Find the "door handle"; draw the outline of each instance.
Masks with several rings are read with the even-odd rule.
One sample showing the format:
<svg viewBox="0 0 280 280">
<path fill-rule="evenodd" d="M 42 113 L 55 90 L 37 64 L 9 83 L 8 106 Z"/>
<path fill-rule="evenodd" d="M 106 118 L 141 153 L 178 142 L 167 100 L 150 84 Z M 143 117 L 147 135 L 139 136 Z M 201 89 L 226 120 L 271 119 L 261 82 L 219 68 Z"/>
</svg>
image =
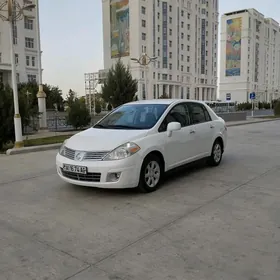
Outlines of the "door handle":
<svg viewBox="0 0 280 280">
<path fill-rule="evenodd" d="M 214 125 L 210 125 L 210 127 L 211 129 L 215 127 Z"/>
<path fill-rule="evenodd" d="M 190 134 L 194 134 L 195 132 L 195 130 L 190 130 Z"/>
</svg>

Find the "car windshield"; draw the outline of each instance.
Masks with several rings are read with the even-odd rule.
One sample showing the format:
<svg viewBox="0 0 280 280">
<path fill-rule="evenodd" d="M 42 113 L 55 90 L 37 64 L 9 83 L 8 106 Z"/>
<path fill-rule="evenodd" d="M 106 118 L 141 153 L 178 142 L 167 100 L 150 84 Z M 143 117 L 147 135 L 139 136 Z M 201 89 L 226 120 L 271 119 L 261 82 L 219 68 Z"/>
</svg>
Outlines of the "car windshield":
<svg viewBox="0 0 280 280">
<path fill-rule="evenodd" d="M 93 126 L 94 128 L 109 129 L 149 129 L 153 127 L 157 122 L 164 112 L 168 106 L 168 104 L 129 104 L 121 106 L 115 110 L 110 114 Z"/>
</svg>

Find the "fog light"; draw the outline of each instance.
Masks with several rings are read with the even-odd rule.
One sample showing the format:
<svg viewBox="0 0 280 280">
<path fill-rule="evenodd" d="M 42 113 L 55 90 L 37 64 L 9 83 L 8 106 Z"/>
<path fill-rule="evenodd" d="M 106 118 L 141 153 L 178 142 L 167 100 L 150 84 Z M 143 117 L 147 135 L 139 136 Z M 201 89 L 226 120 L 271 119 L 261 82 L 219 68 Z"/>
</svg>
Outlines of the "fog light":
<svg viewBox="0 0 280 280">
<path fill-rule="evenodd" d="M 119 179 L 121 175 L 121 172 L 116 172 L 112 173 L 108 173 L 107 178 L 107 182 L 117 182 Z"/>
</svg>

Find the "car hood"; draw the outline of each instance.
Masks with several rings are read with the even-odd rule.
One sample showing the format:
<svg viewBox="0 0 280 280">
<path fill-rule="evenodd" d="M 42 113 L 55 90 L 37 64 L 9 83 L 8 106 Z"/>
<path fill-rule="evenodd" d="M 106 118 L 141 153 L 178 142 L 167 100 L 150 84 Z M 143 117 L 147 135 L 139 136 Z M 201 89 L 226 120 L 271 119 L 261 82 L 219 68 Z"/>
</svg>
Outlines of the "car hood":
<svg viewBox="0 0 280 280">
<path fill-rule="evenodd" d="M 137 130 L 103 129 L 91 128 L 76 134 L 70 138 L 66 142 L 66 146 L 71 149 L 75 150 L 90 151 L 110 151 L 116 148 L 121 145 L 126 143 L 130 141 L 134 141 L 136 139 L 142 138 L 146 136 L 148 132 L 147 130 Z"/>
</svg>

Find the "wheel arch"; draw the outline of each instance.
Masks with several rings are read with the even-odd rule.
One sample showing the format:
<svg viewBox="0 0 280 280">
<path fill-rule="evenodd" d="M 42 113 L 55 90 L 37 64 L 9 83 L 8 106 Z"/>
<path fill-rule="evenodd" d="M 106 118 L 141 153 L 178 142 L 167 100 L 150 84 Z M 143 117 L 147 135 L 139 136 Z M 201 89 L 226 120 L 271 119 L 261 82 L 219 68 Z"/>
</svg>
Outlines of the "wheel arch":
<svg viewBox="0 0 280 280">
<path fill-rule="evenodd" d="M 223 153 L 224 151 L 224 142 L 222 137 L 221 136 L 217 136 L 214 142 L 215 143 L 216 142 L 220 142 L 221 143 L 222 151 Z"/>
</svg>

